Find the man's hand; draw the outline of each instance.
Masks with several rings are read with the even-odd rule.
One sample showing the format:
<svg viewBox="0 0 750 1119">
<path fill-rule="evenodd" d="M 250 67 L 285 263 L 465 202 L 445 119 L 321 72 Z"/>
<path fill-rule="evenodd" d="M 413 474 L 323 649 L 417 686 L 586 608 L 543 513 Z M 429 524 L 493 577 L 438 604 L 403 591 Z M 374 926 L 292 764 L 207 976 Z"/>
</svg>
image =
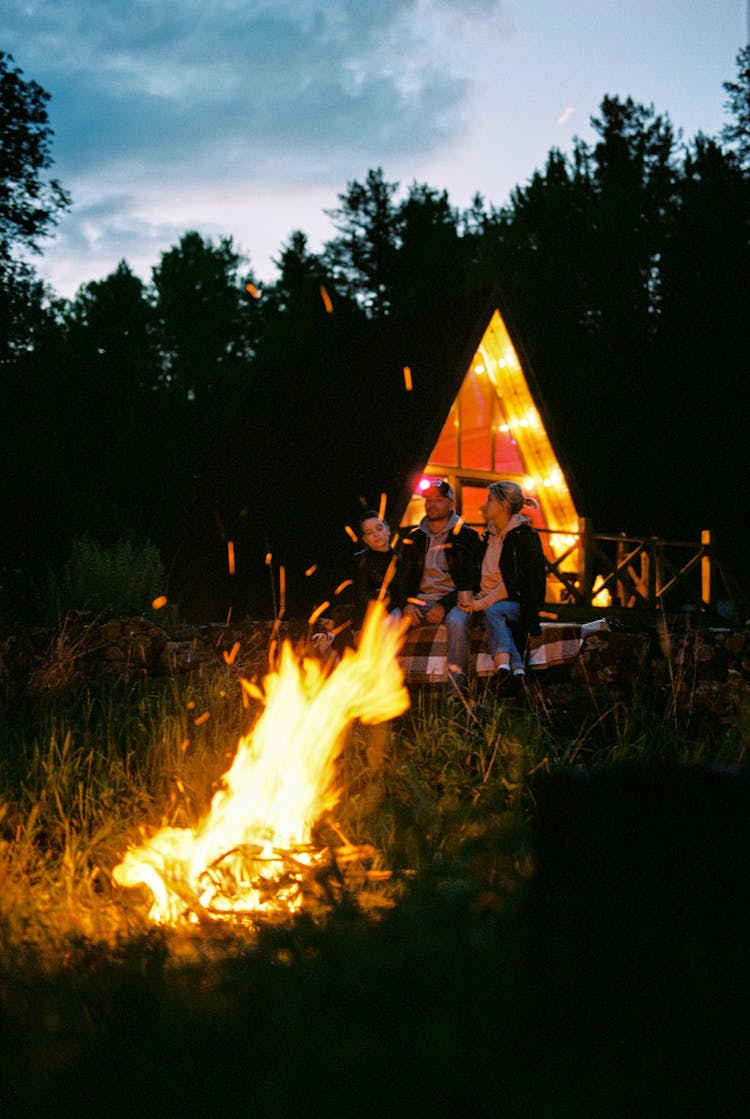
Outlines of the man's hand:
<svg viewBox="0 0 750 1119">
<path fill-rule="evenodd" d="M 438 624 L 442 622 L 445 617 L 446 611 L 440 604 L 435 604 L 430 607 L 425 616 L 426 621 L 431 624 Z"/>
</svg>

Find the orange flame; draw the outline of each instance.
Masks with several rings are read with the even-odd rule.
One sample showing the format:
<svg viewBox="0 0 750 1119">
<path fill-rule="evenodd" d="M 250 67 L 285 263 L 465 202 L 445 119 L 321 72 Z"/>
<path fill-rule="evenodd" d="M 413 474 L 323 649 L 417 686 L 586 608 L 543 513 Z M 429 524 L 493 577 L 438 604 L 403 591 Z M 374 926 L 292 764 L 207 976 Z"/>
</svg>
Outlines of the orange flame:
<svg viewBox="0 0 750 1119">
<path fill-rule="evenodd" d="M 294 912 L 301 907 L 303 869 L 319 862 L 323 853 L 311 849 L 312 829 L 321 815 L 336 804 L 341 791 L 335 786 L 335 761 L 343 745 L 345 728 L 356 719 L 373 725 L 401 714 L 410 704 L 397 658 L 407 623 L 387 614 L 381 603 L 370 605 L 356 650 L 348 649 L 329 675 L 317 660 L 296 657 L 288 641 L 282 647 L 278 669 L 264 678 L 262 690 L 243 680 L 244 692 L 266 704 L 252 732 L 240 739 L 236 754 L 205 817 L 195 828 L 163 827 L 140 846 L 130 848 L 112 874 L 118 886 L 148 885 L 154 900 L 149 915 L 156 923 L 173 924 L 186 920 Z"/>
<path fill-rule="evenodd" d="M 413 386 L 411 369 L 408 365 L 403 367 L 404 382 L 406 391 L 412 391 Z"/>
</svg>

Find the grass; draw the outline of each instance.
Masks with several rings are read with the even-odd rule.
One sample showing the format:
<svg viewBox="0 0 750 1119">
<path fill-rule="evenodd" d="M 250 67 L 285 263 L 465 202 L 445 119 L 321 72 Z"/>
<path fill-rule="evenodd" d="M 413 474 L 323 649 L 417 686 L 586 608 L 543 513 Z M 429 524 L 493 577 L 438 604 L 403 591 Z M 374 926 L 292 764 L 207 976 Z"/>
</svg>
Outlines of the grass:
<svg viewBox="0 0 750 1119">
<path fill-rule="evenodd" d="M 385 766 L 374 765 L 379 733 L 356 725 L 341 759 L 342 801 L 320 828 L 321 841 L 372 845 L 371 867 L 393 871 L 390 879 L 349 883 L 331 866 L 313 908 L 296 919 L 252 932 L 241 927 L 166 931 L 149 928 L 143 896 L 112 886 L 111 871 L 142 826 L 196 824 L 252 717 L 231 668 L 165 681 L 3 696 L 0 765 L 0 992 L 2 996 L 1 1101 L 4 1115 L 35 1115 L 376 1115 L 412 1106 L 421 1115 L 595 1116 L 731 1114 L 747 1079 L 741 1052 L 750 1038 L 750 955 L 738 913 L 748 891 L 743 859 L 750 856 L 746 759 L 750 719 L 675 721 L 671 707 L 645 692 L 616 698 L 604 690 L 532 686 L 526 703 L 495 704 L 477 692 L 468 709 L 450 707 L 441 693 L 416 691 L 410 710 L 388 728 Z"/>
</svg>

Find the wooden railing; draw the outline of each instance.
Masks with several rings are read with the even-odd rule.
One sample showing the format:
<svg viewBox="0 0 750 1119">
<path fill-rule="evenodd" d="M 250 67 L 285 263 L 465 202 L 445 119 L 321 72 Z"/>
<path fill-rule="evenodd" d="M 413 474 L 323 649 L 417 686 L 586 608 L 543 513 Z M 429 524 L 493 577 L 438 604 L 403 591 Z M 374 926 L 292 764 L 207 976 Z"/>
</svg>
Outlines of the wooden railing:
<svg viewBox="0 0 750 1119">
<path fill-rule="evenodd" d="M 595 533 L 585 521 L 583 532 L 574 534 L 542 530 L 548 569 L 548 603 L 580 608 L 680 612 L 696 613 L 709 619 L 717 616 L 719 599 L 733 607 L 733 595 L 717 559 L 708 529 L 701 533 L 700 541 L 666 540 L 659 538 Z"/>
</svg>

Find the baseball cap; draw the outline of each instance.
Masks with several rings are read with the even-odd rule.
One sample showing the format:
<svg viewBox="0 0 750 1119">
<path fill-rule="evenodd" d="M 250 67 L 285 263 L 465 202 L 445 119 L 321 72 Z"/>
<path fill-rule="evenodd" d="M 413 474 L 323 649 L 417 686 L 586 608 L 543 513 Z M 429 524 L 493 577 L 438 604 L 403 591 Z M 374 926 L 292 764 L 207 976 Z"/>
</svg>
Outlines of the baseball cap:
<svg viewBox="0 0 750 1119">
<path fill-rule="evenodd" d="M 422 496 L 426 497 L 428 492 L 433 489 L 437 490 L 441 496 L 446 497 L 452 500 L 455 500 L 455 495 L 453 490 L 449 483 L 445 480 L 430 480 L 429 485 L 422 491 Z"/>
</svg>

